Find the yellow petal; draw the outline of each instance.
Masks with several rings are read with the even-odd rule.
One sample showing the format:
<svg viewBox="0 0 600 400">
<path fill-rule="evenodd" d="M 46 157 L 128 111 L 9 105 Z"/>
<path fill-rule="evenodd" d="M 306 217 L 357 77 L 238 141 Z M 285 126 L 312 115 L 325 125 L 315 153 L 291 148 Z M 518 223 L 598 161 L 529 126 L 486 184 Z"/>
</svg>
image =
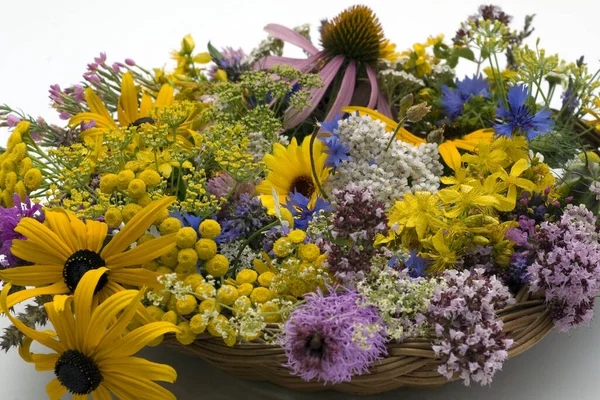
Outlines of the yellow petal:
<svg viewBox="0 0 600 400">
<path fill-rule="evenodd" d="M 176 400 L 176 397 L 166 389 L 159 385 L 146 379 L 144 380 L 139 380 L 124 374 L 106 373 L 106 386 L 121 399 L 131 399 L 158 400 Z"/>
<path fill-rule="evenodd" d="M 32 361 L 35 365 L 35 370 L 41 372 L 48 371 L 52 371 L 55 369 L 55 365 L 58 360 L 59 355 L 55 353 L 50 354 L 32 354 Z"/>
<path fill-rule="evenodd" d="M 129 290 L 124 290 L 112 295 L 94 310 L 88 330 L 87 334 L 84 340 L 84 352 L 89 351 L 96 347 L 101 347 L 106 344 L 110 343 L 120 335 L 121 335 L 136 313 L 137 307 L 144 295 L 145 291 Z M 122 310 L 125 310 L 116 321 L 115 318 Z M 114 323 L 108 332 L 107 330 L 110 323 Z"/>
<path fill-rule="evenodd" d="M 150 115 L 149 114 L 153 107 L 153 102 L 151 97 L 147 93 L 143 93 L 142 96 L 142 100 L 140 106 L 139 116 L 140 118 L 147 117 Z"/>
<path fill-rule="evenodd" d="M 446 141 L 438 146 L 438 150 L 442 158 L 446 164 L 453 170 L 455 170 L 459 168 L 461 164 L 461 156 L 456 147 L 451 141 Z"/>
<path fill-rule="evenodd" d="M 72 349 L 78 349 L 75 333 L 76 324 L 70 306 L 71 302 L 69 302 L 69 308 L 59 311 L 59 307 L 55 307 L 54 302 L 50 302 L 44 304 L 48 317 L 52 324 L 60 341 L 65 344 L 66 347 Z"/>
<path fill-rule="evenodd" d="M 155 363 L 142 358 L 134 357 L 123 357 L 119 358 L 113 358 L 105 360 L 99 365 L 103 373 L 122 373 L 122 371 L 126 371 L 129 376 L 142 380 L 146 379 L 154 381 L 161 381 L 174 383 L 177 377 L 176 371 L 168 365 Z"/>
<path fill-rule="evenodd" d="M 86 249 L 99 253 L 102 248 L 105 239 L 107 235 L 108 225 L 104 223 L 98 221 L 86 220 L 87 240 Z"/>
<path fill-rule="evenodd" d="M 46 333 L 35 330 L 30 328 L 17 318 L 13 317 L 9 310 L 10 305 L 7 301 L 7 295 L 12 285 L 10 283 L 6 283 L 0 294 L 0 310 L 6 310 L 5 314 L 17 329 L 25 335 L 60 354 L 66 350 L 64 344 L 55 340 Z M 20 293 L 18 293 L 11 295 L 13 296 Z"/>
<path fill-rule="evenodd" d="M 112 400 L 113 398 L 109 391 L 105 386 L 101 384 L 96 390 L 91 393 L 94 400 Z"/>
<path fill-rule="evenodd" d="M 118 340 L 101 348 L 97 349 L 95 360 L 100 363 L 107 359 L 118 357 L 127 357 L 136 353 L 148 344 L 158 337 L 168 333 L 178 332 L 181 330 L 175 325 L 168 322 L 161 321 L 159 322 L 153 322 L 138 328 L 130 332 Z"/>
<path fill-rule="evenodd" d="M 11 294 L 7 299 L 7 304 L 9 308 L 24 301 L 37 296 L 46 295 L 52 295 L 69 293 L 69 290 L 62 279 L 61 280 L 51 285 L 32 289 L 27 289 Z M 0 311 L 5 310 L 5 308 L 0 307 Z"/>
<path fill-rule="evenodd" d="M 523 172 L 529 168 L 529 162 L 525 159 L 520 159 L 511 167 L 510 176 L 515 177 L 520 176 Z"/>
<path fill-rule="evenodd" d="M 6 282 L 11 282 L 16 285 L 23 286 L 39 286 L 48 285 L 57 282 L 62 281 L 63 277 L 62 278 L 63 267 L 55 265 L 34 265 L 30 266 L 18 267 L 0 270 L 0 279 Z"/>
<path fill-rule="evenodd" d="M 168 235 L 153 239 L 125 252 L 110 257 L 105 260 L 108 268 L 113 269 L 125 267 L 129 267 L 142 264 L 159 257 L 167 252 L 176 246 L 175 240 L 176 232 Z"/>
<path fill-rule="evenodd" d="M 161 274 L 142 268 L 118 268 L 120 269 L 111 270 L 109 277 L 110 280 L 121 284 L 130 285 L 138 287 L 146 286 L 154 288 L 159 288 L 163 286 L 158 283 L 157 279 Z"/>
<path fill-rule="evenodd" d="M 156 106 L 159 107 L 172 105 L 174 101 L 174 87 L 168 84 L 164 84 L 161 88 L 156 99 Z"/>
<path fill-rule="evenodd" d="M 31 218 L 23 218 L 14 230 L 27 238 L 27 241 L 19 240 L 14 241 L 11 249 L 17 257 L 30 261 L 42 264 L 49 263 L 61 265 L 73 254 L 71 249 L 58 235 L 43 224 L 36 220 Z M 45 253 L 51 262 L 36 261 L 42 258 L 36 255 L 37 252 Z M 24 250 L 23 258 L 14 252 Z M 33 254 L 26 254 L 30 252 Z"/>
<path fill-rule="evenodd" d="M 119 99 L 118 114 L 119 121 L 122 127 L 124 127 L 134 122 L 138 119 L 138 107 L 137 92 L 131 72 L 128 72 L 122 75 L 121 95 Z"/>
<path fill-rule="evenodd" d="M 46 387 L 46 391 L 50 400 L 60 400 L 62 397 L 67 391 L 66 387 L 62 386 L 56 377 L 53 380 L 48 383 Z"/>
<path fill-rule="evenodd" d="M 106 108 L 104 104 L 101 99 L 97 96 L 91 87 L 88 87 L 85 92 L 85 97 L 90 110 L 92 113 L 100 115 L 104 120 L 104 121 L 108 122 L 110 126 L 114 128 L 118 128 L 116 123 Z"/>
<path fill-rule="evenodd" d="M 158 215 L 166 208 L 175 201 L 175 197 L 165 197 L 146 206 L 133 217 L 125 226 L 104 248 L 101 253 L 101 257 L 105 260 L 111 257 L 119 254 L 126 250 L 130 245 L 145 233 L 148 228 L 152 225 Z"/>
<path fill-rule="evenodd" d="M 98 282 L 103 275 L 109 271 L 107 268 L 102 267 L 97 269 L 90 270 L 86 272 L 77 285 L 74 296 L 74 311 L 76 318 L 76 330 L 75 328 L 76 342 L 83 345 L 88 327 L 90 324 L 94 294 Z"/>
</svg>

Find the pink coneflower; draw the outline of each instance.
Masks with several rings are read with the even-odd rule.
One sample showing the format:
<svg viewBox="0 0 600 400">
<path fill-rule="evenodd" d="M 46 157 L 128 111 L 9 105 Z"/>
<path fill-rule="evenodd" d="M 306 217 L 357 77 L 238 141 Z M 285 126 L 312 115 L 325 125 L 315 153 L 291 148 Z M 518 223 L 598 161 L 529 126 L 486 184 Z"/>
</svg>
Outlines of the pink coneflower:
<svg viewBox="0 0 600 400">
<path fill-rule="evenodd" d="M 307 73 L 317 72 L 325 86 L 311 91 L 310 106 L 297 113 L 292 110 L 288 111 L 284 124 L 285 128 L 293 128 L 305 120 L 315 109 L 333 82 L 335 77 L 343 71 L 343 75 L 339 89 L 325 119 L 329 120 L 347 106 L 355 102 L 357 77 L 366 74 L 370 85 L 370 92 L 367 107 L 374 109 L 387 116 L 391 116 L 390 108 L 384 96 L 378 88 L 376 69 L 378 60 L 393 56 L 395 46 L 385 39 L 380 23 L 371 9 L 365 6 L 352 6 L 324 25 L 321 31 L 321 43 L 324 50 L 319 50 L 308 40 L 298 33 L 286 27 L 276 24 L 268 24 L 265 29 L 271 36 L 299 47 L 311 55 L 306 59 L 298 59 L 286 57 L 268 56 L 258 62 L 258 67 L 266 69 L 278 64 L 285 64 Z"/>
</svg>

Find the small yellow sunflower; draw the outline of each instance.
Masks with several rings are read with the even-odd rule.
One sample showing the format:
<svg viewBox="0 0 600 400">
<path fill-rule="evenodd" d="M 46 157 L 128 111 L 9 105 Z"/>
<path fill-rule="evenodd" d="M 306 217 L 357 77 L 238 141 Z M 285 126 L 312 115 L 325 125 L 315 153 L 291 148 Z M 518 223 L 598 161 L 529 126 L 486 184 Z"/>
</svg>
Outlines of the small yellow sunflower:
<svg viewBox="0 0 600 400">
<path fill-rule="evenodd" d="M 85 272 L 105 267 L 109 270 L 100 280 L 95 291 L 95 301 L 100 303 L 112 294 L 124 289 L 121 284 L 139 286 L 159 287 L 157 280 L 158 274 L 143 268 L 137 267 L 158 257 L 175 247 L 175 233 L 146 242 L 128 251 L 131 244 L 143 235 L 157 217 L 162 212 L 174 201 L 174 197 L 166 197 L 150 204 L 139 212 L 104 246 L 108 228 L 106 223 L 88 220 L 84 222 L 67 213 L 52 211 L 46 213 L 46 225 L 32 218 L 23 218 L 15 230 L 25 236 L 28 240 L 15 240 L 11 248 L 12 254 L 34 265 L 5 269 L 0 272 L 0 280 L 22 286 L 35 286 L 9 295 L 7 302 L 9 307 L 36 296 L 74 293 Z"/>
<path fill-rule="evenodd" d="M 131 125 L 138 125 L 148 122 L 152 123 L 154 121 L 150 117 L 150 111 L 155 107 L 162 107 L 171 105 L 174 101 L 174 88 L 166 84 L 162 86 L 158 94 L 155 103 L 147 93 L 142 93 L 142 97 L 141 104 L 138 104 L 138 97 L 132 74 L 128 72 L 122 76 L 121 95 L 119 98 L 117 114 L 119 125 L 113 118 L 102 101 L 96 94 L 91 87 L 86 88 L 85 97 L 90 111 L 77 114 L 70 119 L 69 124 L 73 126 L 82 123 L 87 123 L 91 121 L 95 121 L 95 127 L 87 130 L 82 133 L 82 138 L 92 138 L 102 134 L 103 129 L 111 129 L 118 130 L 120 126 L 124 128 Z"/>
<path fill-rule="evenodd" d="M 264 206 L 273 211 L 276 205 L 276 200 L 273 195 L 273 189 L 276 193 L 280 204 L 285 204 L 290 193 L 296 191 L 311 200 L 311 204 L 315 204 L 318 193 L 317 184 L 312 174 L 310 155 L 310 137 L 306 137 L 300 146 L 294 137 L 290 144 L 286 147 L 278 143 L 274 144 L 273 153 L 265 156 L 264 161 L 269 170 L 267 177 L 257 186 L 256 190 Z M 313 154 L 316 172 L 320 183 L 324 182 L 329 174 L 330 168 L 324 167 L 327 157 L 321 141 L 315 140 L 313 146 Z"/>
<path fill-rule="evenodd" d="M 461 156 L 459 149 L 472 152 L 476 149 L 480 142 L 491 143 L 494 137 L 494 129 L 481 129 L 463 136 L 459 139 L 446 140 L 438 146 L 438 150 L 445 164 L 453 170 L 457 170 L 461 164 Z M 367 115 L 375 119 L 380 120 L 386 124 L 386 132 L 394 132 L 399 124 L 391 119 L 373 110 L 363 107 L 346 107 L 342 110 L 350 113 L 357 112 L 361 115 Z M 426 142 L 425 140 L 414 135 L 402 127 L 397 133 L 396 138 L 403 141 L 416 146 Z"/>
<path fill-rule="evenodd" d="M 73 296 L 56 296 L 53 301 L 44 305 L 55 332 L 41 332 L 30 328 L 7 312 L 8 319 L 26 336 L 18 352 L 24 360 L 34 364 L 37 371 L 53 371 L 56 377 L 45 387 L 50 400 L 59 400 L 68 390 L 76 400 L 88 399 L 90 393 L 94 400 L 111 400 L 113 394 L 122 399 L 143 399 L 152 400 L 175 399 L 174 394 L 152 381 L 163 381 L 173 383 L 176 379 L 176 372 L 172 367 L 132 356 L 155 339 L 167 333 L 178 332 L 180 328 L 168 322 L 152 322 L 124 334 L 124 330 L 135 316 L 145 291 L 124 290 L 114 294 L 96 308 L 92 309 L 92 300 L 95 292 L 108 270 L 104 267 L 85 273 Z M 33 340 L 55 352 L 48 354 L 38 354 L 29 352 Z M 12 284 L 7 283 L 0 294 L 0 308 L 8 310 L 7 296 Z"/>
</svg>

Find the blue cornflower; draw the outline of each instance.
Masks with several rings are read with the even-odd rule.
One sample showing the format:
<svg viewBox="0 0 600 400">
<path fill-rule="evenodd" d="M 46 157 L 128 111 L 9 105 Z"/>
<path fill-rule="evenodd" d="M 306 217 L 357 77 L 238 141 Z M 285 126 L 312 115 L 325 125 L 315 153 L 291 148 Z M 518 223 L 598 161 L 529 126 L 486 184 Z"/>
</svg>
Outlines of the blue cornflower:
<svg viewBox="0 0 600 400">
<path fill-rule="evenodd" d="M 328 147 L 324 151 L 328 156 L 325 165 L 332 168 L 338 167 L 341 162 L 349 160 L 349 148 L 341 143 L 338 135 L 332 133 L 332 136 L 327 137 L 319 139 Z"/>
<path fill-rule="evenodd" d="M 408 268 L 409 272 L 408 271 L 409 276 L 416 278 L 417 277 L 424 277 L 426 273 L 425 272 L 427 266 L 425 258 L 419 256 L 417 250 L 411 250 L 407 259 L 403 261 L 404 265 Z"/>
<path fill-rule="evenodd" d="M 488 80 L 480 75 L 476 77 L 474 74 L 473 78 L 466 77 L 461 81 L 456 81 L 456 89 L 451 89 L 444 85 L 442 87 L 443 95 L 441 99 L 441 102 L 447 116 L 454 118 L 458 116 L 462 113 L 464 104 L 471 99 L 471 96 L 476 96 L 480 95 L 485 98 L 489 98 L 490 94 L 488 90 Z"/>
<path fill-rule="evenodd" d="M 177 208 L 171 213 L 171 217 L 178 219 L 182 223 L 182 227 L 189 227 L 193 228 L 198 233 L 199 226 L 203 219 L 202 217 L 185 212 L 182 214 Z"/>
<path fill-rule="evenodd" d="M 520 131 L 525 132 L 529 140 L 548 132 L 553 128 L 555 122 L 550 119 L 551 111 L 544 108 L 534 115 L 531 109 L 526 104 L 530 94 L 526 85 L 520 84 L 509 88 L 507 97 L 508 103 L 508 110 L 500 100 L 499 106 L 496 112 L 497 117 L 503 118 L 504 122 L 501 124 L 495 124 L 494 128 L 497 134 L 502 136 L 511 137 L 513 133 Z"/>
<path fill-rule="evenodd" d="M 309 206 L 310 200 L 299 192 L 295 191 L 290 194 L 285 206 L 295 218 L 294 223 L 294 227 L 300 229 L 307 229 L 309 221 L 312 221 L 314 214 L 320 212 L 321 210 L 328 211 L 333 209 L 330 203 L 323 199 L 318 197 L 313 207 Z"/>
<path fill-rule="evenodd" d="M 344 119 L 344 114 L 337 113 L 332 119 L 322 122 L 320 125 L 321 130 L 326 133 L 335 134 L 335 132 L 338 128 L 340 120 Z"/>
</svg>

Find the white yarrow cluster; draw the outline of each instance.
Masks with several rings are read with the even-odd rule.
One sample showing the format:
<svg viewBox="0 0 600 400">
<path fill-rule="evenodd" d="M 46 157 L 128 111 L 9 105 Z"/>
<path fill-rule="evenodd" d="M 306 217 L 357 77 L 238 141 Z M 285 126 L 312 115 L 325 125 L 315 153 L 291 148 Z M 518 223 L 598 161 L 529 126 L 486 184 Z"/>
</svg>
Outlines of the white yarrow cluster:
<svg viewBox="0 0 600 400">
<path fill-rule="evenodd" d="M 335 174 L 329 179 L 327 188 L 331 192 L 342 189 L 351 183 L 363 189 L 370 189 L 377 200 L 391 206 L 396 199 L 401 199 L 405 193 L 419 191 L 437 192 L 443 168 L 439 161 L 439 156 L 437 144 L 423 144 L 416 146 L 397 140 L 393 140 L 390 147 L 386 150 L 392 136 L 392 132 L 386 132 L 384 123 L 367 116 L 361 116 L 353 115 L 348 118 L 340 121 L 338 127 L 335 131 L 343 145 L 349 148 L 350 160 L 342 163 L 338 166 Z"/>
<path fill-rule="evenodd" d="M 248 144 L 246 150 L 247 153 L 251 154 L 255 162 L 261 162 L 266 154 L 272 153 L 273 143 L 279 143 L 285 146 L 289 145 L 289 140 L 283 135 L 275 135 L 272 139 L 266 136 L 261 132 L 252 132 L 248 134 Z"/>
</svg>

